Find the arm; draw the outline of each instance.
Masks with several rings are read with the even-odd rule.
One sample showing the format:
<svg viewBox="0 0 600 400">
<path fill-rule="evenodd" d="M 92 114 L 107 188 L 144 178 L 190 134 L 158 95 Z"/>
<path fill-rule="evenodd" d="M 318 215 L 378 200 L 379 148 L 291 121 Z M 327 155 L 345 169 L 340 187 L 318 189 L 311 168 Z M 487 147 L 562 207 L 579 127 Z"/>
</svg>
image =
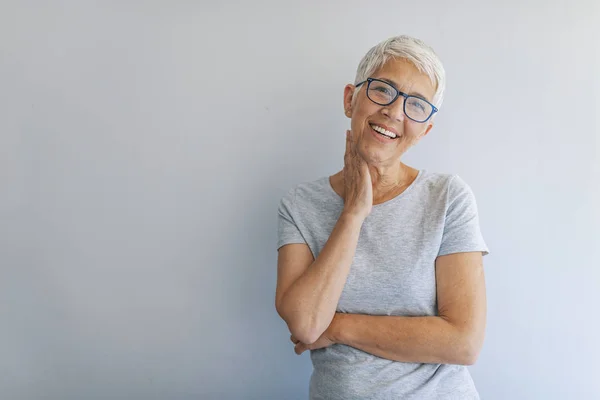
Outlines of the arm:
<svg viewBox="0 0 600 400">
<path fill-rule="evenodd" d="M 390 316 L 377 316 L 353 314 L 337 314 L 325 334 L 326 338 L 320 340 L 312 346 L 306 346 L 299 342 L 296 348 L 296 352 L 323 347 L 332 343 L 345 344 L 386 359 L 404 362 L 459 364 L 469 365 L 475 362 L 483 343 L 486 314 L 486 301 L 481 252 L 469 253 L 456 253 L 438 257 L 436 261 L 436 272 L 438 307 L 438 316 L 414 317 Z"/>
<path fill-rule="evenodd" d="M 314 262 L 311 251 L 306 244 L 291 244 L 281 247 L 278 254 L 278 266 L 276 296 L 276 308 L 280 316 L 285 320 L 291 333 L 301 341 L 305 343 L 312 343 L 317 340 L 330 324 L 335 314 L 336 308 L 347 278 L 356 249 L 361 226 L 364 218 L 348 214 L 342 213 L 322 251 Z"/>
<path fill-rule="evenodd" d="M 371 177 L 367 163 L 358 153 L 350 131 L 347 131 L 343 173 L 344 185 L 344 208 L 323 249 L 314 261 L 311 251 L 306 244 L 298 243 L 285 245 L 280 248 L 278 255 L 278 271 L 276 295 L 276 308 L 280 316 L 285 320 L 291 333 L 304 343 L 314 343 L 331 324 L 353 260 L 363 222 L 371 210 L 373 201 Z"/>
</svg>

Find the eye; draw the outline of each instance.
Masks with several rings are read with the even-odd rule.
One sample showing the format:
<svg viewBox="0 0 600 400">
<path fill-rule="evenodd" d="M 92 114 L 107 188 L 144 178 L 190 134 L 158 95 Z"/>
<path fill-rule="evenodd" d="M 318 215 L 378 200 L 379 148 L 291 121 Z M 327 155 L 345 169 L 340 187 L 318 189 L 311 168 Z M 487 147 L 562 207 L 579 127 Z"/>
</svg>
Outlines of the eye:
<svg viewBox="0 0 600 400">
<path fill-rule="evenodd" d="M 428 105 L 422 100 L 414 97 L 410 97 L 412 98 L 409 98 L 408 105 L 414 109 L 423 112 L 426 110 Z"/>
<path fill-rule="evenodd" d="M 373 87 L 374 90 L 380 93 L 388 95 L 393 96 L 392 88 L 381 85 L 382 86 L 378 86 L 380 85 Z"/>
</svg>

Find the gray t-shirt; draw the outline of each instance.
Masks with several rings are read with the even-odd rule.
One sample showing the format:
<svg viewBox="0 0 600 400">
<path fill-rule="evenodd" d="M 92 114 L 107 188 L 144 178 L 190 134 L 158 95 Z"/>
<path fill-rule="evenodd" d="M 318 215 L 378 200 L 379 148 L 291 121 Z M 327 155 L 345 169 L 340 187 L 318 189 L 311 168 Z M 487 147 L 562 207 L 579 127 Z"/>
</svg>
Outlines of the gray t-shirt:
<svg viewBox="0 0 600 400">
<path fill-rule="evenodd" d="M 388 201 L 374 206 L 362 226 L 355 255 L 337 308 L 337 312 L 376 315 L 437 316 L 435 261 L 438 256 L 459 252 L 480 251 L 485 255 L 488 250 L 480 232 L 476 201 L 470 188 L 459 176 L 428 172 L 422 169 L 415 180 L 403 193 Z M 388 360 L 342 344 L 335 344 L 327 348 L 311 351 L 313 370 L 310 382 L 310 399 L 344 400 L 357 399 L 480 399 L 466 366 L 445 364 L 409 363 Z M 281 200 L 278 212 L 278 248 L 289 243 L 306 243 L 316 259 L 324 246 L 343 209 L 343 199 L 332 189 L 327 176 L 317 180 L 300 184 L 288 191 Z"/>
</svg>

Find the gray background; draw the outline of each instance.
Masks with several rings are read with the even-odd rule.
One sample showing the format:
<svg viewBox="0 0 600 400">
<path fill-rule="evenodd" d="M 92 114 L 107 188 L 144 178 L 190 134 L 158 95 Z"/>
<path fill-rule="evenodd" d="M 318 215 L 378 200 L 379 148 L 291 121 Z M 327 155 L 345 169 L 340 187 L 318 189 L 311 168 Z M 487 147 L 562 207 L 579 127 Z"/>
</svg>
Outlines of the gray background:
<svg viewBox="0 0 600 400">
<path fill-rule="evenodd" d="M 460 174 L 476 192 L 484 236 L 493 253 L 485 259 L 489 309 L 486 341 L 478 363 L 470 368 L 483 399 L 599 399 L 600 324 L 595 313 L 600 303 L 600 50 L 600 4 L 596 1 L 457 1 L 232 2 L 216 5 L 194 1 L 3 1 L 0 7 L 0 395 L 1 399 L 306 399 L 311 368 L 308 353 L 297 358 L 273 306 L 276 271 L 276 208 L 285 190 L 299 182 L 332 174 L 343 166 L 344 132 L 349 123 L 342 113 L 342 90 L 353 79 L 359 60 L 370 47 L 390 36 L 407 32 L 432 44 L 443 60 L 449 77 L 446 100 L 432 133 L 406 156 L 406 162 L 418 168 Z"/>
</svg>

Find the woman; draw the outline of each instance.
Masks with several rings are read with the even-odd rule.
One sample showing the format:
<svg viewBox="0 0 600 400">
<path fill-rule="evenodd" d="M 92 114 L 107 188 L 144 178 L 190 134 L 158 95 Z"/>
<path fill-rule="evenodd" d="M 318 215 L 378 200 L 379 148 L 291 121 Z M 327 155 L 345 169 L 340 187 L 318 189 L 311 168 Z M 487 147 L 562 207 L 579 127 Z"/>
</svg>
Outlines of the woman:
<svg viewBox="0 0 600 400">
<path fill-rule="evenodd" d="M 345 115 L 351 119 L 351 128 L 346 134 L 346 149 L 343 169 L 334 175 L 298 185 L 283 197 L 279 206 L 278 233 L 278 271 L 276 297 L 276 310 L 288 325 L 297 355 L 309 349 L 314 368 L 310 383 L 310 399 L 478 399 L 479 395 L 466 367 L 477 359 L 484 338 L 486 305 L 482 256 L 489 253 L 480 232 L 475 198 L 468 185 L 457 176 L 418 170 L 401 162 L 402 155 L 432 130 L 434 116 L 442 102 L 445 83 L 444 68 L 433 50 L 421 41 L 407 36 L 389 38 L 368 51 L 359 65 L 354 85 L 346 85 L 344 92 Z"/>
</svg>

